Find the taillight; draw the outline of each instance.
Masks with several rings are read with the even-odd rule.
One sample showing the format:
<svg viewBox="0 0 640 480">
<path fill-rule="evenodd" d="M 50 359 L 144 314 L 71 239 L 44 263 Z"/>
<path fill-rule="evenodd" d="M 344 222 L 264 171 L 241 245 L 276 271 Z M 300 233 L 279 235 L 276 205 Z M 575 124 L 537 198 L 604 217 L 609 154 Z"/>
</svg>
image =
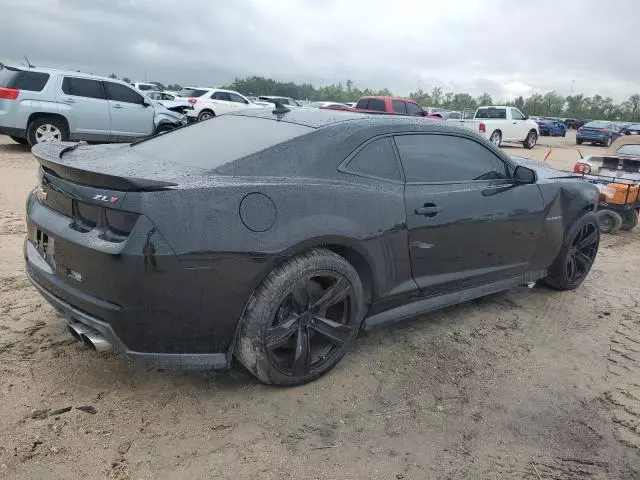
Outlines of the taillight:
<svg viewBox="0 0 640 480">
<path fill-rule="evenodd" d="M 0 99 L 13 100 L 15 100 L 18 96 L 20 92 L 20 90 L 11 88 L 0 87 Z"/>
<path fill-rule="evenodd" d="M 481 133 L 485 133 L 486 131 L 486 125 L 484 123 L 480 123 L 479 126 L 479 132 Z"/>
<path fill-rule="evenodd" d="M 583 127 L 579 127 L 581 128 L 578 128 L 577 132 L 582 132 L 584 130 Z"/>
<path fill-rule="evenodd" d="M 588 174 L 591 172 L 591 167 L 588 163 L 578 162 L 574 165 L 573 170 L 575 173 Z"/>
<path fill-rule="evenodd" d="M 188 97 L 188 101 L 191 105 L 195 105 L 193 104 L 197 103 L 197 98 L 191 97 L 189 99 Z"/>
</svg>

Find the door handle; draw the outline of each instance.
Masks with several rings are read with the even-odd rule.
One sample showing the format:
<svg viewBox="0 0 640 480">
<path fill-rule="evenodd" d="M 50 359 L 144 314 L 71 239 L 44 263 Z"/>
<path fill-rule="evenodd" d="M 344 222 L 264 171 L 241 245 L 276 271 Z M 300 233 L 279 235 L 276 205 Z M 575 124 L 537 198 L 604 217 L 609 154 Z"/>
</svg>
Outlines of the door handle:
<svg viewBox="0 0 640 480">
<path fill-rule="evenodd" d="M 66 98 L 62 101 L 64 101 L 64 103 L 70 104 L 75 103 L 75 100 L 71 98 Z"/>
<path fill-rule="evenodd" d="M 514 125 L 518 123 L 514 121 L 513 123 Z"/>
<path fill-rule="evenodd" d="M 122 105 L 116 104 L 112 106 L 114 107 L 112 108 L 119 109 L 123 108 Z"/>
<path fill-rule="evenodd" d="M 425 203 L 423 207 L 417 208 L 415 210 L 415 214 L 419 215 L 423 215 L 427 217 L 433 217 L 439 213 L 442 209 L 441 207 L 437 207 L 434 203 Z"/>
</svg>

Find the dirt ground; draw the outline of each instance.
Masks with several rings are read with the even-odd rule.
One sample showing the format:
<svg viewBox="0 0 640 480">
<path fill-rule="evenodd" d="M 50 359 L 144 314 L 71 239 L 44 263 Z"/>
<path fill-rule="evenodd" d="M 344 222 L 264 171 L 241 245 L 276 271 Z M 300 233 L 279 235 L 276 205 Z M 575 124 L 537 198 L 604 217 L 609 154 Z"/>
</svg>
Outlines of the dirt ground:
<svg viewBox="0 0 640 480">
<path fill-rule="evenodd" d="M 288 479 L 531 479 L 640 479 L 640 229 L 603 237 L 598 258 L 585 284 L 574 292 L 556 292 L 542 286 L 517 289 L 422 317 L 394 329 L 380 329 L 361 336 L 352 352 L 327 376 L 309 385 L 290 389 L 268 387 L 257 382 L 240 368 L 220 373 L 147 370 L 130 364 L 114 354 L 95 354 L 71 339 L 61 321 L 23 275 L 24 199 L 36 181 L 36 165 L 27 149 L 0 135 L 0 479 Z M 572 134 L 565 139 L 542 138 L 540 143 L 554 147 L 548 163 L 568 169 L 579 157 Z M 507 146 L 508 153 L 543 158 L 549 149 L 541 145 L 532 151 Z M 584 147 L 583 153 L 602 150 L 597 147 Z"/>
</svg>

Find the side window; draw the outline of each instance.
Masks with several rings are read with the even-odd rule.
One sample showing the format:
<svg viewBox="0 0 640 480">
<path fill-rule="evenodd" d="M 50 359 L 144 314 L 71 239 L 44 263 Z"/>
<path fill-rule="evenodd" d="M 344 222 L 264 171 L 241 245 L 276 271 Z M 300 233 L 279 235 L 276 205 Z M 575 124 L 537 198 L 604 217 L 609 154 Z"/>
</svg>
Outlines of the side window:
<svg viewBox="0 0 640 480">
<path fill-rule="evenodd" d="M 392 108 L 395 113 L 406 114 L 407 112 L 407 105 L 404 101 L 398 100 L 393 100 L 392 103 Z"/>
<path fill-rule="evenodd" d="M 232 102 L 240 103 L 244 104 L 248 103 L 239 95 L 234 93 L 228 93 L 229 97 Z"/>
<path fill-rule="evenodd" d="M 410 115 L 417 116 L 421 116 L 425 115 L 423 110 L 420 106 L 416 104 L 411 102 L 407 102 L 406 105 L 407 109 L 407 113 Z"/>
<path fill-rule="evenodd" d="M 360 100 L 359 100 L 356 106 L 357 109 L 368 109 L 368 107 L 369 99 L 362 99 Z"/>
<path fill-rule="evenodd" d="M 368 144 L 357 153 L 347 165 L 347 169 L 352 172 L 374 177 L 392 180 L 401 180 L 401 176 L 393 147 L 391 143 L 391 138 L 385 137 L 373 141 Z"/>
<path fill-rule="evenodd" d="M 513 121 L 514 120 L 524 120 L 524 116 L 519 110 L 515 108 L 511 108 L 511 113 Z"/>
<path fill-rule="evenodd" d="M 15 88 L 23 90 L 34 91 L 38 92 L 43 90 L 48 81 L 50 77 L 49 74 L 38 72 L 26 71 L 19 79 Z"/>
<path fill-rule="evenodd" d="M 410 135 L 396 136 L 395 140 L 399 151 L 407 182 L 465 182 L 481 180 L 495 180 L 508 178 L 506 164 L 490 150 L 474 141 L 461 136 L 435 135 Z"/>
<path fill-rule="evenodd" d="M 108 100 L 137 104 L 143 104 L 144 100 L 144 97 L 131 88 L 124 85 L 105 81 L 104 83 Z"/>
<path fill-rule="evenodd" d="M 226 101 L 231 101 L 227 92 L 214 92 L 211 96 L 212 99 Z"/>
<path fill-rule="evenodd" d="M 105 94 L 102 86 L 102 82 L 98 80 L 70 77 L 65 77 L 62 84 L 62 90 L 65 94 L 75 96 L 99 99 L 105 99 Z"/>
<path fill-rule="evenodd" d="M 371 110 L 378 111 L 382 111 L 382 112 L 386 111 L 385 104 L 384 100 L 372 98 L 373 99 L 369 99 L 368 109 Z"/>
</svg>

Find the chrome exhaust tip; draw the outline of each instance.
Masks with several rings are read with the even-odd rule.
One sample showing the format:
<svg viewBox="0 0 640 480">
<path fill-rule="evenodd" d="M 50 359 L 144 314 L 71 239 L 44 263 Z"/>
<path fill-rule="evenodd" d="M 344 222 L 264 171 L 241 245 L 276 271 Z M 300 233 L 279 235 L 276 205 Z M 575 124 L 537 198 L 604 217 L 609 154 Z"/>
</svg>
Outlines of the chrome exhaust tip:
<svg viewBox="0 0 640 480">
<path fill-rule="evenodd" d="M 92 330 L 88 330 L 88 331 L 81 334 L 81 340 L 85 345 L 94 350 L 98 352 L 107 352 L 113 349 L 112 344 L 108 341 L 100 334 Z"/>
<path fill-rule="evenodd" d="M 84 325 L 80 323 L 74 322 L 76 323 L 70 323 L 67 325 L 67 329 L 72 336 L 78 341 L 84 343 L 82 339 L 82 335 L 89 331 L 89 328 Z"/>
</svg>

